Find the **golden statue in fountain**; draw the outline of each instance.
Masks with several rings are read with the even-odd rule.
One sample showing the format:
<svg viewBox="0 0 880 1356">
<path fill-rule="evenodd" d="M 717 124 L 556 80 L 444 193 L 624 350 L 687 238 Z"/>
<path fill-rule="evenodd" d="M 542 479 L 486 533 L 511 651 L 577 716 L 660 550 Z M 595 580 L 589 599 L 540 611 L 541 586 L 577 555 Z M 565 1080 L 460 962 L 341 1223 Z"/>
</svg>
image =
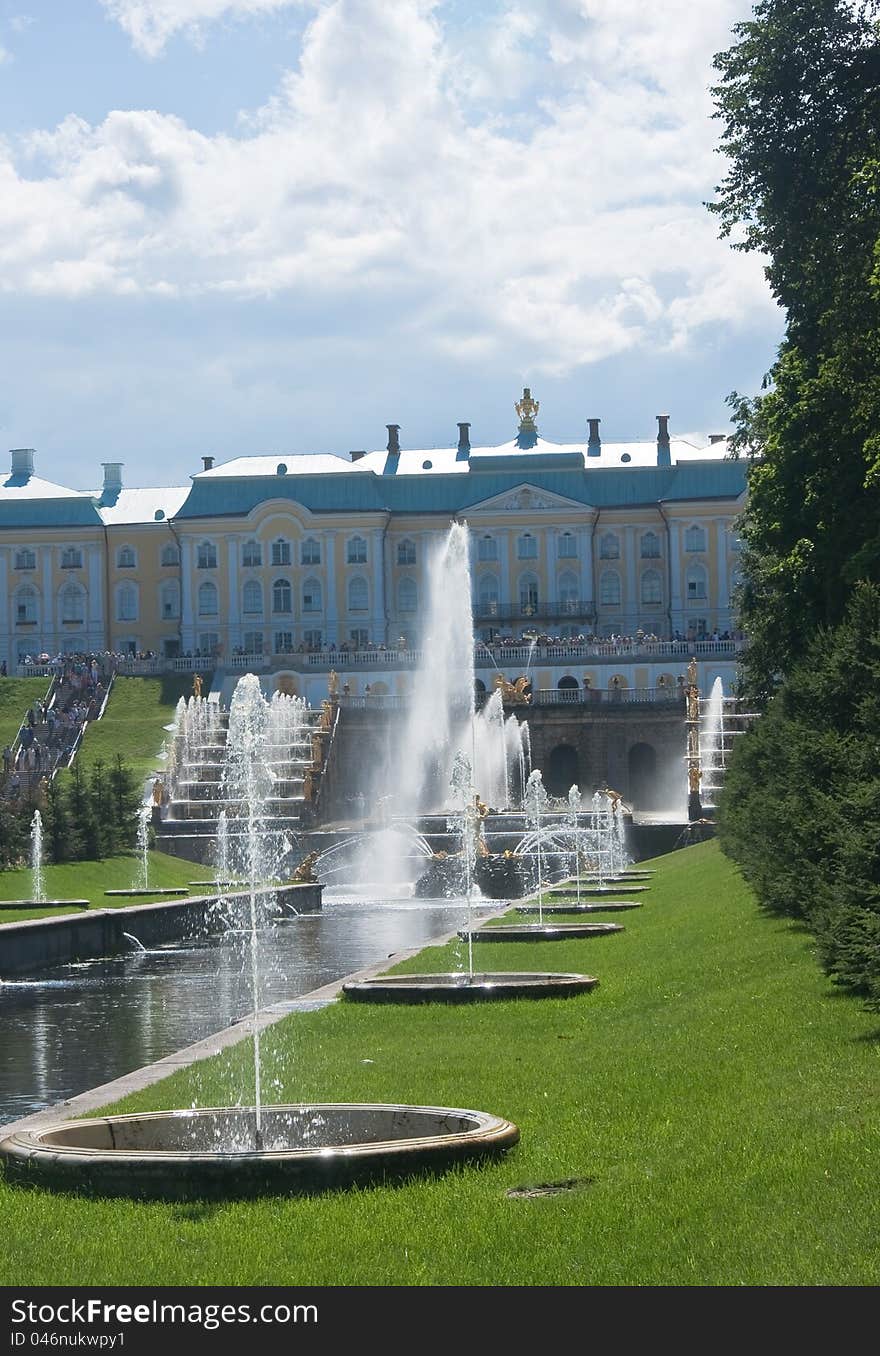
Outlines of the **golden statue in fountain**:
<svg viewBox="0 0 880 1356">
<path fill-rule="evenodd" d="M 495 675 L 493 682 L 493 688 L 501 693 L 503 705 L 528 705 L 531 701 L 531 695 L 528 689 L 530 684 L 527 676 L 521 675 L 512 683 L 507 680 L 500 672 Z"/>
</svg>

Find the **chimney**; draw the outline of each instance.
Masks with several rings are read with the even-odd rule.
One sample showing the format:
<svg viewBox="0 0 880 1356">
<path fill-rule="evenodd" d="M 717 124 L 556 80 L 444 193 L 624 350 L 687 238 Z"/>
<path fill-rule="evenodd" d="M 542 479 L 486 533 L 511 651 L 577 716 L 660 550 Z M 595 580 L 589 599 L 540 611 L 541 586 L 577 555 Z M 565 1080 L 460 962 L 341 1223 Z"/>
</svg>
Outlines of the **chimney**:
<svg viewBox="0 0 880 1356">
<path fill-rule="evenodd" d="M 709 437 L 709 443 L 712 445 L 726 441 L 727 435 L 725 434 L 711 434 Z"/>
<path fill-rule="evenodd" d="M 349 454 L 351 462 L 356 462 L 366 455 L 364 448 L 359 450 L 350 450 Z"/>
<path fill-rule="evenodd" d="M 601 455 L 601 441 L 599 431 L 599 425 L 601 421 L 599 418 L 588 418 L 588 424 L 589 430 L 587 456 L 597 457 Z"/>
<path fill-rule="evenodd" d="M 28 477 L 34 474 L 34 449 L 10 449 L 11 475 L 16 476 Z"/>
<path fill-rule="evenodd" d="M 208 471 L 212 469 L 214 464 L 214 456 L 210 455 L 203 455 L 202 458 L 204 471 Z"/>
<path fill-rule="evenodd" d="M 468 461 L 470 452 L 470 423 L 466 422 L 459 422 L 458 425 L 459 434 L 456 461 Z"/>
<path fill-rule="evenodd" d="M 388 433 L 387 451 L 392 454 L 396 454 L 400 452 L 399 437 L 399 432 L 400 426 L 396 424 L 390 424 L 386 426 Z"/>
<path fill-rule="evenodd" d="M 658 424 L 657 447 L 657 466 L 671 466 L 671 457 L 670 438 L 668 428 L 669 415 L 656 415 Z"/>
<path fill-rule="evenodd" d="M 103 495 L 117 495 L 123 489 L 122 475 L 123 463 L 119 462 L 101 463 L 104 471 Z"/>
</svg>

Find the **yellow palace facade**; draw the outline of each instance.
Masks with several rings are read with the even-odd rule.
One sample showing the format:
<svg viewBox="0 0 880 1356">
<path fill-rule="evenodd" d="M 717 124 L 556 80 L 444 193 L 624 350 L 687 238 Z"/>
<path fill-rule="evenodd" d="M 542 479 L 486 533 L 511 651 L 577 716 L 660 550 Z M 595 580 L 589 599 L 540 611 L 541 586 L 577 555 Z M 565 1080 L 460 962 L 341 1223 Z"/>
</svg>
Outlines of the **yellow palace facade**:
<svg viewBox="0 0 880 1356">
<path fill-rule="evenodd" d="M 371 652 L 416 652 L 421 641 L 430 552 L 451 521 L 467 521 L 471 539 L 472 607 L 478 650 L 521 641 L 601 653 L 624 640 L 657 661 L 620 677 L 652 685 L 681 645 L 717 659 L 728 680 L 735 670 L 736 620 L 731 604 L 740 562 L 736 525 L 745 497 L 745 467 L 729 458 L 723 438 L 700 447 L 669 435 L 667 416 L 658 416 L 656 439 L 615 444 L 601 439 L 599 419 L 590 419 L 581 442 L 549 443 L 537 431 L 537 404 L 527 389 L 517 405 L 519 428 L 510 443 L 473 447 L 466 422 L 448 447 L 418 450 L 403 447 L 398 426 L 389 424 L 383 449 L 334 455 L 244 456 L 219 465 L 206 456 L 183 486 L 127 488 L 123 463 L 104 463 L 101 488 L 81 492 L 39 478 L 32 449 L 14 449 L 0 488 L 0 655 L 11 673 L 27 661 L 74 652 L 112 651 L 181 667 L 188 658 L 216 668 L 303 672 L 332 663 L 341 674 Z"/>
</svg>

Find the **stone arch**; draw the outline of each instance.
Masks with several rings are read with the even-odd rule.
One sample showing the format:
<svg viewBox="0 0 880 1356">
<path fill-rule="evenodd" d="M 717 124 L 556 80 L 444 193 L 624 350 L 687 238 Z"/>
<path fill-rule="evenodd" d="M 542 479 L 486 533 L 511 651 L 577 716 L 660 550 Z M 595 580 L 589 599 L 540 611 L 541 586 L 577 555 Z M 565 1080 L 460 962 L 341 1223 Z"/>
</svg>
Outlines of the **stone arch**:
<svg viewBox="0 0 880 1356">
<path fill-rule="evenodd" d="M 629 797 L 634 807 L 643 809 L 652 807 L 657 797 L 657 755 L 654 746 L 646 742 L 640 742 L 631 746 L 627 755 Z"/>
<path fill-rule="evenodd" d="M 275 691 L 285 695 L 294 696 L 300 695 L 298 677 L 292 673 L 286 672 L 282 672 L 277 675 L 275 681 Z"/>
<path fill-rule="evenodd" d="M 547 790 L 554 796 L 566 796 L 569 789 L 574 784 L 581 785 L 582 779 L 578 751 L 573 745 L 566 743 L 559 743 L 550 751 L 545 782 Z"/>
</svg>

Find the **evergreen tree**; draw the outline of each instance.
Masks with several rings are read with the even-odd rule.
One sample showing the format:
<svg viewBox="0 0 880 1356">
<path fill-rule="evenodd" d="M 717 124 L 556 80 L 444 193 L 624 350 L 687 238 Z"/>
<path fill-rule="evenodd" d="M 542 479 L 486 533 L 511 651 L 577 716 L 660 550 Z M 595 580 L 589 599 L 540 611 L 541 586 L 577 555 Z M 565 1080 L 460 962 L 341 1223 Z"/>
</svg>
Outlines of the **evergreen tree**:
<svg viewBox="0 0 880 1356">
<path fill-rule="evenodd" d="M 56 777 L 49 782 L 45 818 L 45 840 L 53 863 L 59 863 L 70 859 L 73 855 L 70 818 L 67 805 L 67 798 L 62 789 L 60 778 Z"/>
<path fill-rule="evenodd" d="M 137 833 L 136 814 L 139 803 L 139 792 L 135 776 L 130 767 L 125 764 L 121 754 L 117 754 L 108 778 L 109 786 L 109 797 L 112 809 L 112 820 L 115 828 L 118 849 L 130 847 L 135 843 Z"/>
<path fill-rule="evenodd" d="M 67 786 L 67 806 L 70 824 L 70 854 L 73 860 L 91 859 L 97 845 L 98 833 L 88 784 L 79 759 L 75 759 Z"/>
</svg>

